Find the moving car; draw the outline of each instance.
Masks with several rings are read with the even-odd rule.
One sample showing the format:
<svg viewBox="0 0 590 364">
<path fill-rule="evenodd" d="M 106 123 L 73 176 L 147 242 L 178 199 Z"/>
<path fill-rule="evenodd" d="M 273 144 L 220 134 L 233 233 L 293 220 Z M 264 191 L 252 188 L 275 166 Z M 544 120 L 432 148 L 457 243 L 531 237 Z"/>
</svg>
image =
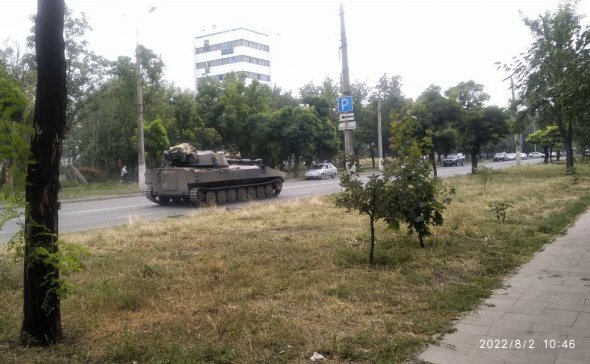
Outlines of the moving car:
<svg viewBox="0 0 590 364">
<path fill-rule="evenodd" d="M 446 157 L 443 161 L 443 166 L 463 166 L 465 162 L 465 159 L 461 153 L 457 153 L 459 154 L 451 154 L 447 156 Z"/>
<path fill-rule="evenodd" d="M 508 156 L 506 152 L 495 153 L 493 160 L 494 162 L 501 161 L 506 161 L 508 160 Z"/>
<path fill-rule="evenodd" d="M 531 158 L 543 158 L 546 156 L 542 153 L 538 152 L 533 152 L 529 153 L 528 157 Z"/>
<path fill-rule="evenodd" d="M 305 174 L 305 179 L 322 179 L 325 177 L 330 176 L 331 178 L 335 178 L 337 174 L 337 168 L 330 163 L 319 163 L 311 166 L 309 170 Z"/>
</svg>

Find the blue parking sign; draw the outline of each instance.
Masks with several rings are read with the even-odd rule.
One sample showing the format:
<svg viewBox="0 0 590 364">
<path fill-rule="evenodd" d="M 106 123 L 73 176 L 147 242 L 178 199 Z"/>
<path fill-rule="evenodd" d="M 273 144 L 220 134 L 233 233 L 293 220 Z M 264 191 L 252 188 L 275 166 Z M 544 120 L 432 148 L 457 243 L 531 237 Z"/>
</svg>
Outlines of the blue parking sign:
<svg viewBox="0 0 590 364">
<path fill-rule="evenodd" d="M 353 112 L 353 105 L 352 96 L 345 96 L 347 97 L 342 97 L 338 98 L 338 109 L 339 113 L 352 112 Z"/>
</svg>

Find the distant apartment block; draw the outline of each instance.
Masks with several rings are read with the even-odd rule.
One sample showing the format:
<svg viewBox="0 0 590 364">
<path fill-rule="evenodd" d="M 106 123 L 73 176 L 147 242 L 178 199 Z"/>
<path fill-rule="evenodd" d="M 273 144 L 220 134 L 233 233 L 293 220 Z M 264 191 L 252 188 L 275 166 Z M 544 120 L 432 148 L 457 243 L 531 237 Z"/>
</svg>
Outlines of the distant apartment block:
<svg viewBox="0 0 590 364">
<path fill-rule="evenodd" d="M 195 85 L 198 90 L 199 81 L 207 77 L 221 81 L 227 73 L 245 74 L 247 83 L 256 80 L 270 86 L 271 78 L 269 35 L 244 28 L 236 28 L 223 31 L 212 32 L 195 37 L 194 51 L 195 73 Z"/>
</svg>

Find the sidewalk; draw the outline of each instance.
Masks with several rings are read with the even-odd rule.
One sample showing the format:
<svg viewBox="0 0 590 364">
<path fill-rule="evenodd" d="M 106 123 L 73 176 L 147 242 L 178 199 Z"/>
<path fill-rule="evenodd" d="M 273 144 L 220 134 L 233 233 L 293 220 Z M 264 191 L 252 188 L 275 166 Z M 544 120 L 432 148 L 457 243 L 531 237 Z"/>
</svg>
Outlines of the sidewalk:
<svg viewBox="0 0 590 364">
<path fill-rule="evenodd" d="M 497 290 L 475 310 L 457 322 L 455 332 L 446 335 L 440 343 L 431 346 L 418 357 L 425 362 L 442 364 L 483 363 L 590 364 L 590 210 L 587 210 L 568 231 L 567 235 L 559 237 L 542 251 L 538 252 L 531 261 L 523 266 L 510 278 L 506 281 L 505 288 Z"/>
</svg>

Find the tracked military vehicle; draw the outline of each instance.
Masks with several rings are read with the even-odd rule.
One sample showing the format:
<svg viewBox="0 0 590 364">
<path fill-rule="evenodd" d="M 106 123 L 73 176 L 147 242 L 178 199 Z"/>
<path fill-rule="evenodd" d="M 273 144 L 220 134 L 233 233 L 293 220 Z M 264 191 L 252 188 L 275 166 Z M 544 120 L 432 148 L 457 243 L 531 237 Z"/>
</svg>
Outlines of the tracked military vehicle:
<svg viewBox="0 0 590 364">
<path fill-rule="evenodd" d="M 146 171 L 146 196 L 150 201 L 163 205 L 186 203 L 190 203 L 196 206 L 213 205 L 277 197 L 281 191 L 286 173 L 262 165 L 261 160 L 235 159 L 228 159 L 223 152 L 199 151 L 189 144 L 185 143 L 170 148 L 164 155 L 167 162 L 166 167 Z"/>
</svg>

